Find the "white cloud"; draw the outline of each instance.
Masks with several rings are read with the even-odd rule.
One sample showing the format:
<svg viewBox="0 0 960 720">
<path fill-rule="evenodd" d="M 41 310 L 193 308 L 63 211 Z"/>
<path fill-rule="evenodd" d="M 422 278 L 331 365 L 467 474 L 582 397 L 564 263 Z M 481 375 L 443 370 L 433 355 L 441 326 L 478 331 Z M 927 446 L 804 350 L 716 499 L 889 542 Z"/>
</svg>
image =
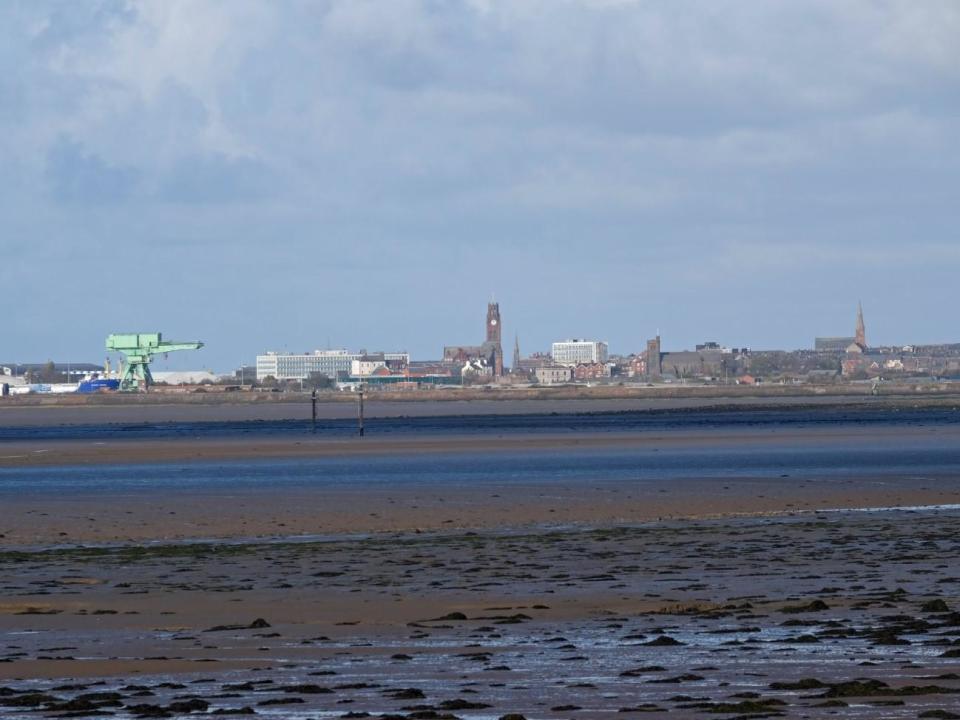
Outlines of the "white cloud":
<svg viewBox="0 0 960 720">
<path fill-rule="evenodd" d="M 803 265 L 803 258 L 844 258 L 869 248 L 874 278 L 903 261 L 898 246 L 908 232 L 914 251 L 954 263 L 941 249 L 952 228 L 960 170 L 960 7 L 954 0 L 812 0 L 800 4 L 753 1 L 540 0 L 382 1 L 118 0 L 65 3 L 26 0 L 0 4 L 0 182 L 6 188 L 0 206 L 24 228 L 42 214 L 60 230 L 36 231 L 36 260 L 67 234 L 98 247 L 102 233 L 125 232 L 134 246 L 177 248 L 181 238 L 202 238 L 203 252 L 260 252 L 275 232 L 292 239 L 306 266 L 336 257 L 340 268 L 369 267 L 374 259 L 402 274 L 422 272 L 421 257 L 448 258 L 452 242 L 497 245 L 504 261 L 525 268 L 537 256 L 516 251 L 548 236 L 554 248 L 591 246 L 590 273 L 626 281 L 624 256 L 658 268 L 654 285 L 692 276 L 683 258 L 694 252 L 706 268 L 722 268 L 726 282 L 761 287 L 770 262 Z M 453 286 L 469 286 L 472 268 L 453 263 Z M 250 266 L 249 278 L 266 267 L 275 279 L 284 261 Z M 516 271 L 494 265 L 488 273 L 518 283 Z M 171 255 L 157 270 L 177 270 Z M 390 255 L 399 242 L 411 252 Z"/>
</svg>

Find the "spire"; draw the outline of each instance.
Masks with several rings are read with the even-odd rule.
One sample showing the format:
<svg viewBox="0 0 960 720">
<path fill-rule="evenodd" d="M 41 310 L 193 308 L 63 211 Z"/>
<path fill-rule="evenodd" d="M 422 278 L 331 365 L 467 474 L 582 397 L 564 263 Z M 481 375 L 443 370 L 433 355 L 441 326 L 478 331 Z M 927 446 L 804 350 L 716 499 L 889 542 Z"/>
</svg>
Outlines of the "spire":
<svg viewBox="0 0 960 720">
<path fill-rule="evenodd" d="M 512 365 L 511 370 L 514 372 L 518 372 L 520 368 L 520 353 L 518 337 L 519 336 L 515 335 L 515 344 L 514 348 Z"/>
<path fill-rule="evenodd" d="M 865 348 L 867 347 L 865 336 L 865 327 L 862 308 L 862 303 L 858 302 L 858 312 L 855 339 L 855 343 Z"/>
</svg>

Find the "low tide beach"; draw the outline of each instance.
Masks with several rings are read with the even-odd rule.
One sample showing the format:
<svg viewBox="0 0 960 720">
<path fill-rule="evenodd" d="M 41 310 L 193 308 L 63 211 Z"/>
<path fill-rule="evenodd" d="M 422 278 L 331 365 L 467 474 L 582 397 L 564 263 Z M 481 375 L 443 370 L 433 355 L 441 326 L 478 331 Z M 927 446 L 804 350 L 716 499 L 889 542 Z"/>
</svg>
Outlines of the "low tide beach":
<svg viewBox="0 0 960 720">
<path fill-rule="evenodd" d="M 79 428 L 54 437 L 10 430 L 0 443 L 0 573 L 4 593 L 0 605 L 0 717 L 169 717 L 238 714 L 278 718 L 397 716 L 418 720 L 445 718 L 665 716 L 674 717 L 945 717 L 960 710 L 960 483 L 960 426 L 949 413 L 919 417 L 719 420 L 624 427 L 572 417 L 539 425 L 375 432 L 362 439 L 261 428 L 177 435 L 171 426 L 132 440 L 115 428 Z"/>
</svg>

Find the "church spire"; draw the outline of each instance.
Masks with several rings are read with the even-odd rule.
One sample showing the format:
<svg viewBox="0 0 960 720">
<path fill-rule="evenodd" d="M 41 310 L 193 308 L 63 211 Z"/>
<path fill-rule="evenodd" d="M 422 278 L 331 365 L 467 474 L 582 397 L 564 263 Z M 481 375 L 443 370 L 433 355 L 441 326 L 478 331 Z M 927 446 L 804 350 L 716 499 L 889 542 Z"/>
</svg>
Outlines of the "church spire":
<svg viewBox="0 0 960 720">
<path fill-rule="evenodd" d="M 866 349 L 867 345 L 865 335 L 865 327 L 863 315 L 862 304 L 858 302 L 858 310 L 855 340 L 856 343 Z"/>
<path fill-rule="evenodd" d="M 520 369 L 520 353 L 518 336 L 515 334 L 515 344 L 514 348 L 512 365 L 511 370 L 513 372 L 518 372 Z"/>
</svg>

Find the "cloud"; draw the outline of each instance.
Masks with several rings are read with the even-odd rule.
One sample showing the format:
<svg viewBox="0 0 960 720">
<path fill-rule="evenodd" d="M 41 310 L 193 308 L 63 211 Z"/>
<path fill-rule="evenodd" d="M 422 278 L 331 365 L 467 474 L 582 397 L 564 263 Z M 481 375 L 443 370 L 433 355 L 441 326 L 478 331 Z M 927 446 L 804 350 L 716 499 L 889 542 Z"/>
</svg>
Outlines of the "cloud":
<svg viewBox="0 0 960 720">
<path fill-rule="evenodd" d="M 209 203 L 236 202 L 256 200 L 269 196 L 273 189 L 270 174 L 267 168 L 253 160 L 242 158 L 231 158 L 216 154 L 181 158 L 164 179 L 159 191 L 159 198 L 166 201 L 204 204 Z"/>
<path fill-rule="evenodd" d="M 78 142 L 62 136 L 49 151 L 46 161 L 46 176 L 53 196 L 57 201 L 71 203 L 89 203 L 94 205 L 120 202 L 132 197 L 136 191 L 138 173 L 132 168 L 111 165 L 95 154 L 87 152 Z"/>
<path fill-rule="evenodd" d="M 632 309 L 576 297 L 568 311 L 580 328 L 602 320 L 614 345 L 635 342 L 637 305 L 663 315 L 662 299 L 685 283 L 714 289 L 687 292 L 692 310 L 672 304 L 669 321 L 693 336 L 698 309 L 722 291 L 729 313 L 716 312 L 717 334 L 744 332 L 732 313 L 759 318 L 751 344 L 786 342 L 783 323 L 762 322 L 779 308 L 742 299 L 774 294 L 794 309 L 811 300 L 798 283 L 785 282 L 793 266 L 839 305 L 850 292 L 847 272 L 857 257 L 868 257 L 856 279 L 893 307 L 885 291 L 910 247 L 917 277 L 936 277 L 927 257 L 959 270 L 950 252 L 960 174 L 960 6 L 952 0 L 813 0 L 803 3 L 606 0 L 335 0 L 264 3 L 257 0 L 102 0 L 83 3 L 18 1 L 0 4 L 0 185 L 0 208 L 15 226 L 31 233 L 27 263 L 58 256 L 57 242 L 106 251 L 122 233 L 125 244 L 156 259 L 144 272 L 179 278 L 184 311 L 211 289 L 210 314 L 231 312 L 226 299 L 246 290 L 261 339 L 221 338 L 235 358 L 244 343 L 288 338 L 309 347 L 316 323 L 279 317 L 269 304 L 277 285 L 332 303 L 364 287 L 358 306 L 375 313 L 398 308 L 381 331 L 424 355 L 445 340 L 431 322 L 402 323 L 401 307 L 422 309 L 459 293 L 457 308 L 481 302 L 493 291 L 549 318 L 527 342 L 546 345 L 553 334 L 568 334 L 549 301 L 550 290 L 586 275 Z M 337 344 L 374 345 L 346 318 L 322 321 Z M 917 317 L 943 300 L 935 283 L 920 280 Z M 171 298 L 141 310 L 175 321 Z M 226 256 L 234 258 L 230 277 L 202 274 Z M 17 330 L 22 343 L 42 343 L 40 331 Z M 24 292 L 27 283 L 14 277 L 3 292 Z M 188 246 L 198 262 L 187 268 L 178 259 Z"/>
</svg>

